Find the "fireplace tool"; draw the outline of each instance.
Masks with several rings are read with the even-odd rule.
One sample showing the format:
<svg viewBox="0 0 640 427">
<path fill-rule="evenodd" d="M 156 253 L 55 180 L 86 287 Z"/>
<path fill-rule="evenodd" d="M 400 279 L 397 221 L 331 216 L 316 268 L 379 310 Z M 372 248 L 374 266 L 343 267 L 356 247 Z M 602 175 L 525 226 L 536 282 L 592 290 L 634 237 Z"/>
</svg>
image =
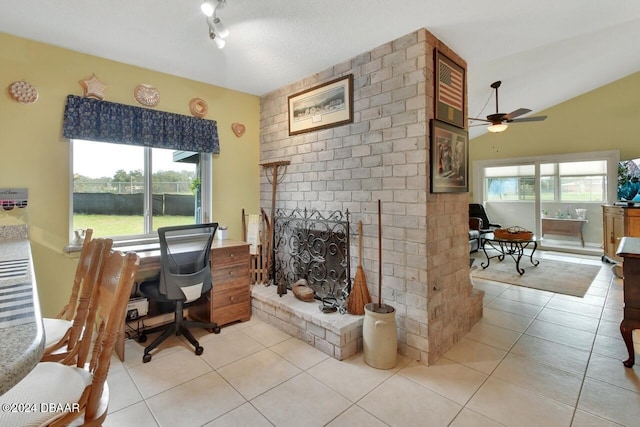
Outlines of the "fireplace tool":
<svg viewBox="0 0 640 427">
<path fill-rule="evenodd" d="M 269 283 L 276 280 L 272 265 L 274 240 L 273 230 L 276 195 L 277 184 L 282 181 L 286 172 L 286 166 L 290 164 L 290 160 L 282 160 L 260 164 L 265 170 L 265 174 L 268 182 L 272 184 L 272 194 L 269 227 L 268 233 L 269 237 L 267 256 L 267 268 L 269 272 Z M 286 285 L 278 284 L 278 295 L 281 296 L 287 292 Z M 279 166 L 284 166 L 284 169 L 279 176 Z M 268 169 L 271 169 L 271 177 L 268 170 Z"/>
</svg>

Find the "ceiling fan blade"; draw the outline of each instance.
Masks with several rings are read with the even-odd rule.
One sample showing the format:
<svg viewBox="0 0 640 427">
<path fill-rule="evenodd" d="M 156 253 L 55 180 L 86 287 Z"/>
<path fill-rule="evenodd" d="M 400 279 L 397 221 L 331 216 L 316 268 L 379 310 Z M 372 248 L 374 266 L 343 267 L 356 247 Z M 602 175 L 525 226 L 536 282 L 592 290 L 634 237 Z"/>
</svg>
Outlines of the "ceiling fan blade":
<svg viewBox="0 0 640 427">
<path fill-rule="evenodd" d="M 469 127 L 487 126 L 486 124 L 482 123 L 477 123 L 475 124 L 471 124 L 467 127 L 471 128 Z"/>
<path fill-rule="evenodd" d="M 484 119 L 480 118 L 476 118 L 470 117 L 467 119 L 470 121 L 480 121 L 484 122 L 491 123 L 491 121 Z"/>
<path fill-rule="evenodd" d="M 504 120 L 510 121 L 515 118 L 528 113 L 532 111 L 532 110 L 524 108 L 520 108 L 510 113 L 506 114 L 503 119 Z"/>
<path fill-rule="evenodd" d="M 508 122 L 532 122 L 543 121 L 548 117 L 546 116 L 532 116 L 534 117 L 529 117 L 516 119 L 512 120 L 508 120 Z"/>
</svg>

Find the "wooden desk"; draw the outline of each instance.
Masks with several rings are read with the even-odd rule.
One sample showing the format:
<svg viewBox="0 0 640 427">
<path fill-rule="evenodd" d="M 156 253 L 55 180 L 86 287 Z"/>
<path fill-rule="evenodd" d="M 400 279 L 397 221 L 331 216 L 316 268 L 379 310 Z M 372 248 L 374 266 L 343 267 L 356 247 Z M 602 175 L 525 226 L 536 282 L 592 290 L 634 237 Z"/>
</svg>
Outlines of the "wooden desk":
<svg viewBox="0 0 640 427">
<path fill-rule="evenodd" d="M 188 308 L 189 316 L 199 320 L 216 323 L 221 326 L 238 321 L 248 321 L 251 316 L 251 299 L 249 265 L 250 261 L 249 244 L 245 242 L 215 239 L 212 245 L 211 256 L 213 287 L 209 298 L 203 298 Z M 137 280 L 142 281 L 158 275 L 160 270 L 160 251 L 156 243 L 151 249 L 135 251 L 140 257 L 140 264 L 137 275 Z M 119 359 L 124 362 L 124 327 L 115 346 Z M 118 248 L 122 250 L 127 248 Z"/>
<path fill-rule="evenodd" d="M 582 230 L 583 225 L 589 221 L 585 219 L 559 218 L 542 218 L 542 238 L 547 234 L 561 235 L 568 236 L 575 236 L 579 238 L 583 248 L 584 246 L 584 242 Z"/>
<path fill-rule="evenodd" d="M 624 314 L 623 319 L 620 325 L 620 330 L 628 351 L 629 358 L 623 362 L 624 366 L 629 368 L 633 366 L 635 361 L 635 355 L 631 332 L 635 329 L 640 329 L 640 238 L 634 237 L 623 237 L 620 242 L 616 255 L 623 257 L 624 293 Z"/>
</svg>

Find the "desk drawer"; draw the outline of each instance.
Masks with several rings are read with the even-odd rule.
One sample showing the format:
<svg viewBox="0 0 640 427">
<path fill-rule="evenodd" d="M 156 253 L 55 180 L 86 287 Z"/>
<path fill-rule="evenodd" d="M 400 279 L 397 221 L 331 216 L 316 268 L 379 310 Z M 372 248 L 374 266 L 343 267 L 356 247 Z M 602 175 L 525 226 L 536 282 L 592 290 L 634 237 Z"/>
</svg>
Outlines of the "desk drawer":
<svg viewBox="0 0 640 427">
<path fill-rule="evenodd" d="M 249 263 L 249 252 L 247 246 L 233 246 L 226 248 L 219 248 L 212 252 L 211 258 L 212 264 L 212 269 L 215 275 L 215 270 L 224 268 L 228 266 L 246 264 L 248 269 Z"/>
<path fill-rule="evenodd" d="M 246 303 L 250 301 L 250 290 L 245 283 L 238 281 L 233 286 L 214 287 L 211 294 L 211 307 L 214 313 L 218 310 L 227 306 L 235 304 Z"/>
<path fill-rule="evenodd" d="M 249 276 L 249 267 L 248 262 L 246 265 L 240 266 L 229 266 L 222 268 L 213 268 L 212 273 L 213 283 L 214 287 L 241 279 L 247 288 L 247 284 Z"/>
<path fill-rule="evenodd" d="M 215 322 L 219 325 L 225 325 L 237 321 L 245 321 L 249 320 L 251 316 L 250 290 L 246 278 L 228 283 L 223 286 L 216 286 L 215 283 L 211 295 L 211 300 L 204 299 L 189 308 L 189 312 L 190 316 L 196 319 Z"/>
<path fill-rule="evenodd" d="M 251 317 L 251 305 L 249 300 L 241 303 L 227 305 L 223 308 L 212 311 L 210 318 L 211 320 L 219 325 L 224 325 L 239 321 L 248 321 Z"/>
</svg>

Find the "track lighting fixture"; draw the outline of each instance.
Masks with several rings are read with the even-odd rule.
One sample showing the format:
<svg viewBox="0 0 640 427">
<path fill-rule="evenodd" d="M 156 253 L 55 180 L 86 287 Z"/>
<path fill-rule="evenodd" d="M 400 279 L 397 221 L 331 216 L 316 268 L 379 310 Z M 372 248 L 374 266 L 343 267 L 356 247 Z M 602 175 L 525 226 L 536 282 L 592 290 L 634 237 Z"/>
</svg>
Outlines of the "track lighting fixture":
<svg viewBox="0 0 640 427">
<path fill-rule="evenodd" d="M 219 49 L 222 49 L 226 43 L 224 39 L 230 34 L 228 30 L 217 16 L 217 11 L 226 5 L 226 0 L 217 0 L 215 1 L 204 1 L 201 6 L 201 10 L 206 17 L 206 21 L 209 28 L 209 36 L 216 44 Z"/>
</svg>

